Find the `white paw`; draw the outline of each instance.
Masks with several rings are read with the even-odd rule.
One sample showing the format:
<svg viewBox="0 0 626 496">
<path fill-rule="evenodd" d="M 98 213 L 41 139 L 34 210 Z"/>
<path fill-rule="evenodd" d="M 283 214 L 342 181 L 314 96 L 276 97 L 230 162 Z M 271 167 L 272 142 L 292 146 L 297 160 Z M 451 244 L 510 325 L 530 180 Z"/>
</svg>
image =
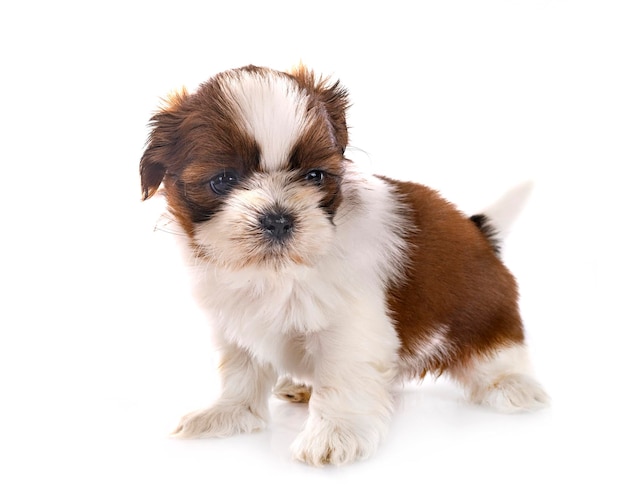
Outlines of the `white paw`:
<svg viewBox="0 0 626 496">
<path fill-rule="evenodd" d="M 187 414 L 180 420 L 179 424 L 172 433 L 173 436 L 181 438 L 214 437 L 225 437 L 239 433 L 247 433 L 264 429 L 266 425 L 265 420 L 260 416 L 252 412 L 249 406 L 241 404 L 219 403 L 212 407 Z"/>
<path fill-rule="evenodd" d="M 374 430 L 359 432 L 359 427 L 349 424 L 337 423 L 323 419 L 315 422 L 309 421 L 304 431 L 300 433 L 292 445 L 291 449 L 295 458 L 301 461 L 312 465 L 319 466 L 330 464 L 335 465 L 340 465 L 367 458 L 375 452 L 380 440 L 380 434 Z"/>
<path fill-rule="evenodd" d="M 509 374 L 495 380 L 492 384 L 475 389 L 472 393 L 472 399 L 476 402 L 492 407 L 501 412 L 512 412 L 536 410 L 544 407 L 549 404 L 549 397 L 542 387 L 535 379 L 528 375 L 524 374 Z"/>
</svg>

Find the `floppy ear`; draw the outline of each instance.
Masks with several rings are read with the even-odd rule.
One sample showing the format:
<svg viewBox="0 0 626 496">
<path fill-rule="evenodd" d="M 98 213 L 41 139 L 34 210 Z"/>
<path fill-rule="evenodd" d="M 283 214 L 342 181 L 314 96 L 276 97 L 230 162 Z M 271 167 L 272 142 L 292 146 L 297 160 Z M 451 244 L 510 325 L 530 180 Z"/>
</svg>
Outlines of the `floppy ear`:
<svg viewBox="0 0 626 496">
<path fill-rule="evenodd" d="M 291 70 L 290 73 L 295 79 L 323 104 L 333 128 L 338 145 L 343 153 L 348 143 L 348 131 L 346 121 L 346 112 L 350 104 L 348 96 L 348 91 L 341 85 L 339 81 L 332 83 L 329 78 L 317 77 L 312 70 L 307 69 L 302 63 Z"/>
<path fill-rule="evenodd" d="M 151 132 L 147 141 L 146 147 L 140 162 L 140 172 L 143 201 L 154 195 L 160 186 L 171 163 L 179 138 L 179 131 L 183 118 L 182 105 L 188 97 L 187 91 L 183 88 L 180 92 L 174 93 L 167 97 L 158 112 L 154 114 L 150 121 Z"/>
</svg>

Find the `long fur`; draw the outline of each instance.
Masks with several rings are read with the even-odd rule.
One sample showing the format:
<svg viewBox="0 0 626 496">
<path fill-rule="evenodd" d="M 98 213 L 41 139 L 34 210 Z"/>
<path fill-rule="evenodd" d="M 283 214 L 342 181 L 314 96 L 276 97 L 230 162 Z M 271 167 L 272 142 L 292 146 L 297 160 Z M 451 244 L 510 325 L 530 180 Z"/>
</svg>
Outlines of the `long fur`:
<svg viewBox="0 0 626 496">
<path fill-rule="evenodd" d="M 140 165 L 144 198 L 150 198 L 162 184 L 172 216 L 186 235 L 185 249 L 191 262 L 196 298 L 207 312 L 221 357 L 222 398 L 214 405 L 184 417 L 174 432 L 178 437 L 223 436 L 265 428 L 269 418 L 268 397 L 271 392 L 291 401 L 309 401 L 309 419 L 291 448 L 295 458 L 314 465 L 346 463 L 372 455 L 387 432 L 392 409 L 391 386 L 399 380 L 446 372 L 467 389 L 469 399 L 507 411 L 534 409 L 548 402 L 546 393 L 532 377 L 525 348 L 515 280 L 498 257 L 499 239 L 487 215 L 468 218 L 426 186 L 365 174 L 343 156 L 348 140 L 346 121 L 347 91 L 336 82 L 316 76 L 302 65 L 287 73 L 250 66 L 215 75 L 194 93 L 175 94 L 153 118 L 151 135 Z"/>
</svg>

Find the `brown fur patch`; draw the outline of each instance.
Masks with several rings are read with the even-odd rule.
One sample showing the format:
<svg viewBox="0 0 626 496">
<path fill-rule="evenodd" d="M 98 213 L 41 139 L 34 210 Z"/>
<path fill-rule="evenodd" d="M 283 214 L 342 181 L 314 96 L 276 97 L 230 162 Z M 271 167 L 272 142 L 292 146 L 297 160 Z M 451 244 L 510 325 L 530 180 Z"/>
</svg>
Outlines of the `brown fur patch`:
<svg viewBox="0 0 626 496">
<path fill-rule="evenodd" d="M 523 330 L 517 303 L 518 295 L 515 279 L 495 254 L 489 242 L 469 219 L 434 191 L 424 186 L 385 178 L 397 191 L 405 207 L 405 214 L 415 229 L 406 235 L 409 246 L 409 263 L 405 268 L 405 278 L 388 290 L 388 305 L 402 343 L 401 357 L 408 360 L 422 344 L 427 342 L 433 330 L 445 327 L 448 353 L 430 360 L 426 370 L 415 371 L 416 376 L 429 372 L 439 373 L 452 366 L 463 366 L 473 356 L 491 351 L 504 344 L 523 342 Z"/>
</svg>

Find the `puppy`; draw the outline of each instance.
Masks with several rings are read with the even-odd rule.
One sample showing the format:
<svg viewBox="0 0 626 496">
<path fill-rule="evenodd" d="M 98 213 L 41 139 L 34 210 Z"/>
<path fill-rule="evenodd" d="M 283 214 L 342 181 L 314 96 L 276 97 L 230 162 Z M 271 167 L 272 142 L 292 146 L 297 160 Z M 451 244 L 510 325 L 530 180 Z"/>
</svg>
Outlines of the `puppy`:
<svg viewBox="0 0 626 496">
<path fill-rule="evenodd" d="M 349 142 L 346 121 L 348 93 L 339 83 L 318 77 L 302 65 L 287 73 L 251 65 L 215 75 L 191 94 L 184 90 L 169 97 L 151 120 L 151 133 L 139 167 L 144 199 L 152 197 L 162 185 L 170 213 L 186 236 L 186 247 L 195 268 L 195 288 L 200 305 L 208 312 L 221 356 L 222 396 L 212 407 L 184 416 L 174 432 L 178 437 L 223 436 L 263 429 L 269 420 L 268 399 L 273 389 L 280 398 L 309 402 L 309 419 L 291 447 L 296 459 L 315 465 L 342 464 L 372 455 L 387 431 L 393 406 L 391 387 L 397 381 L 445 373 L 464 386 L 471 400 L 506 411 L 532 410 L 546 404 L 549 397 L 530 374 L 515 279 L 498 257 L 498 240 L 489 217 L 480 215 L 468 218 L 432 190 L 421 185 L 363 173 L 343 155 Z"/>
</svg>

